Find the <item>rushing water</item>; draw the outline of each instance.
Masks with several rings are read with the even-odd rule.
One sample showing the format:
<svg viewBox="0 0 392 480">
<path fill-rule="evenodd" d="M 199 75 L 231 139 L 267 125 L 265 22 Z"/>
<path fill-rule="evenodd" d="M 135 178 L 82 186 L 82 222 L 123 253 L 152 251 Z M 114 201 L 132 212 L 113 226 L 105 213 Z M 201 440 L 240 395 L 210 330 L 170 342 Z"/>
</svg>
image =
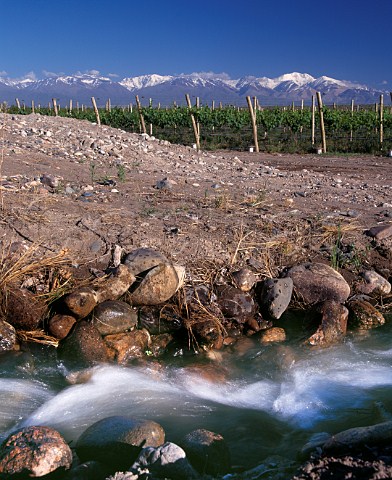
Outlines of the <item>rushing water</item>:
<svg viewBox="0 0 392 480">
<path fill-rule="evenodd" d="M 385 326 L 361 336 L 347 337 L 345 343 L 324 349 L 311 349 L 300 346 L 294 333 L 288 344 L 261 346 L 256 340 L 244 338 L 233 352 L 218 352 L 215 360 L 198 362 L 174 358 L 162 365 L 152 361 L 150 365 L 125 367 L 106 365 L 93 368 L 81 383 L 70 385 L 65 380 L 66 369 L 45 349 L 38 348 L 36 352 L 5 354 L 0 358 L 0 429 L 3 438 L 18 426 L 38 424 L 51 426 L 59 430 L 68 441 L 75 440 L 90 425 L 101 418 L 112 415 L 125 415 L 156 420 L 165 428 L 168 440 L 179 442 L 183 435 L 196 428 L 205 428 L 223 434 L 231 449 L 234 464 L 249 468 L 260 463 L 266 456 L 279 455 L 290 460 L 295 458 L 302 446 L 314 435 L 320 432 L 332 433 L 356 426 L 368 425 L 392 419 L 392 321 Z"/>
</svg>

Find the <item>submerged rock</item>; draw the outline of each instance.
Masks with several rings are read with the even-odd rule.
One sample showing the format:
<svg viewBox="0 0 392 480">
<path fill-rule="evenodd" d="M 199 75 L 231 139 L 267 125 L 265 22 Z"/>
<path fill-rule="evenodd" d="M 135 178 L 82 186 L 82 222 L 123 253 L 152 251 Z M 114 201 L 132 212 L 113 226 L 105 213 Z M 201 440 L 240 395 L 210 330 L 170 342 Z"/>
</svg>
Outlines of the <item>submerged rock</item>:
<svg viewBox="0 0 392 480">
<path fill-rule="evenodd" d="M 343 276 L 331 267 L 321 263 L 304 263 L 290 268 L 285 275 L 293 280 L 294 291 L 299 301 L 307 305 L 311 305 L 322 302 L 326 300 L 333 300 L 339 303 L 344 303 L 350 295 L 350 288 Z"/>
<path fill-rule="evenodd" d="M 199 429 L 193 431 L 186 435 L 184 439 L 181 443 L 192 465 L 202 474 L 219 475 L 219 474 L 228 473 L 231 467 L 230 453 L 227 445 L 224 439 L 221 435 L 205 429 Z"/>
<path fill-rule="evenodd" d="M 86 429 L 84 433 L 80 436 L 76 444 L 76 451 L 78 456 L 82 461 L 95 460 L 114 466 L 119 470 L 128 469 L 136 459 L 142 448 L 150 446 L 157 447 L 163 444 L 165 440 L 165 433 L 162 427 L 158 423 L 148 420 L 139 420 L 132 418 L 121 416 L 111 416 L 103 419 L 95 423 Z"/>
<path fill-rule="evenodd" d="M 0 448 L 0 477 L 5 478 L 24 474 L 27 477 L 41 477 L 49 474 L 59 469 L 70 469 L 72 461 L 72 453 L 70 448 L 59 432 L 51 428 L 43 426 L 30 426 L 18 430 L 12 433 L 3 443 Z"/>
<path fill-rule="evenodd" d="M 341 454 L 343 453 L 350 452 L 367 447 L 377 446 L 381 445 L 392 444 L 392 421 L 389 421 L 370 426 L 353 428 L 341 432 L 331 436 L 323 445 L 323 452 L 330 454 L 337 453 Z"/>
<path fill-rule="evenodd" d="M 272 327 L 262 332 L 262 334 L 260 338 L 260 342 L 262 343 L 283 342 L 286 340 L 286 334 L 284 329 L 279 327 Z"/>
</svg>

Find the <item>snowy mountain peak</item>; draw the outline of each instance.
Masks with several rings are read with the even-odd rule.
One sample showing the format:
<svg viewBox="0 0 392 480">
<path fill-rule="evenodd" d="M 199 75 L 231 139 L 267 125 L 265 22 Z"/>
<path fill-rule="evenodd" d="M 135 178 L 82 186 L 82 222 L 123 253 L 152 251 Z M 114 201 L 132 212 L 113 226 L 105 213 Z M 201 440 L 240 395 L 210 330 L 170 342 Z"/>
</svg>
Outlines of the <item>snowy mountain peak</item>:
<svg viewBox="0 0 392 480">
<path fill-rule="evenodd" d="M 139 89 L 158 85 L 165 82 L 169 81 L 174 77 L 170 76 L 164 76 L 156 74 L 148 74 L 150 75 L 145 75 L 133 77 L 129 77 L 125 78 L 119 82 L 119 84 L 131 91 Z"/>
</svg>

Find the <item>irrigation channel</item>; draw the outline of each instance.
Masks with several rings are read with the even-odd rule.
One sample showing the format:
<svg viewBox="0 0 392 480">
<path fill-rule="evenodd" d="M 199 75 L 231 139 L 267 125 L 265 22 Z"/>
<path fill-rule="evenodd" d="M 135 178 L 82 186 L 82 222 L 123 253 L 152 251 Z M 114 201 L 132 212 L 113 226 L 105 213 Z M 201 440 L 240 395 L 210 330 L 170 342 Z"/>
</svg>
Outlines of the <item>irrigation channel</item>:
<svg viewBox="0 0 392 480">
<path fill-rule="evenodd" d="M 232 352 L 219 353 L 217 359 L 203 364 L 196 355 L 182 356 L 169 355 L 159 366 L 155 361 L 143 366 L 122 366 L 104 365 L 95 367 L 90 378 L 81 383 L 70 385 L 65 381 L 66 369 L 57 361 L 55 351 L 38 345 L 36 351 L 3 354 L 0 365 L 0 430 L 3 437 L 20 426 L 41 424 L 51 426 L 59 430 L 68 441 L 76 440 L 87 427 L 101 418 L 113 415 L 124 415 L 158 421 L 165 428 L 167 440 L 177 442 L 192 429 L 205 428 L 222 434 L 230 447 L 233 465 L 241 469 L 248 469 L 261 463 L 267 456 L 278 455 L 281 462 L 293 462 L 293 472 L 299 463 L 297 456 L 303 445 L 321 432 L 335 433 L 349 428 L 368 425 L 388 420 L 392 417 L 392 350 L 390 342 L 392 331 L 391 315 L 384 326 L 360 336 L 346 337 L 344 343 L 328 348 L 309 349 L 301 346 L 301 318 L 283 316 L 279 323 L 287 329 L 288 340 L 285 344 L 261 346 L 257 341 L 247 338 Z"/>
</svg>

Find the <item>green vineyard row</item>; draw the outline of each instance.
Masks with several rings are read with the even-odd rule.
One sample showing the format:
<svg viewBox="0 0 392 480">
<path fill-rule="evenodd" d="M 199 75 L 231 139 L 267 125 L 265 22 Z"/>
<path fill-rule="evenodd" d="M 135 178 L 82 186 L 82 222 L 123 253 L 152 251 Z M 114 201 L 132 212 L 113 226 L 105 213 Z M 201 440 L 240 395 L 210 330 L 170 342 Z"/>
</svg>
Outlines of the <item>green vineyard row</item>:
<svg viewBox="0 0 392 480">
<path fill-rule="evenodd" d="M 252 143 L 252 138 L 249 132 L 251 128 L 251 117 L 248 109 L 229 106 L 213 109 L 206 106 L 189 108 L 184 107 L 158 108 L 150 106 L 141 108 L 148 133 L 152 131 L 155 136 L 185 143 L 192 143 L 192 127 L 191 112 L 199 126 L 202 148 L 236 148 L 241 149 Z M 378 108 L 335 108 L 323 106 L 323 115 L 327 139 L 333 151 L 359 151 L 374 152 L 391 149 L 392 145 L 392 109 L 384 106 L 382 120 Z M 312 127 L 312 111 L 308 107 L 295 109 L 279 107 L 256 110 L 256 118 L 259 136 L 263 150 L 278 151 L 305 151 L 314 146 L 309 144 Z M 99 109 L 100 120 L 102 124 L 133 132 L 140 132 L 140 116 L 138 108 L 124 107 L 116 107 L 109 109 Z M 58 115 L 96 122 L 95 109 L 83 107 L 70 110 L 66 108 L 58 108 Z M 17 108 L 13 106 L 8 108 L 6 112 L 27 114 L 32 112 L 30 107 Z M 315 142 L 319 142 L 319 114 L 316 110 L 314 121 Z M 34 109 L 42 114 L 55 115 L 52 108 Z M 234 141 L 242 139 L 243 144 L 236 146 Z M 381 128 L 383 132 L 382 145 L 379 133 Z"/>
</svg>

